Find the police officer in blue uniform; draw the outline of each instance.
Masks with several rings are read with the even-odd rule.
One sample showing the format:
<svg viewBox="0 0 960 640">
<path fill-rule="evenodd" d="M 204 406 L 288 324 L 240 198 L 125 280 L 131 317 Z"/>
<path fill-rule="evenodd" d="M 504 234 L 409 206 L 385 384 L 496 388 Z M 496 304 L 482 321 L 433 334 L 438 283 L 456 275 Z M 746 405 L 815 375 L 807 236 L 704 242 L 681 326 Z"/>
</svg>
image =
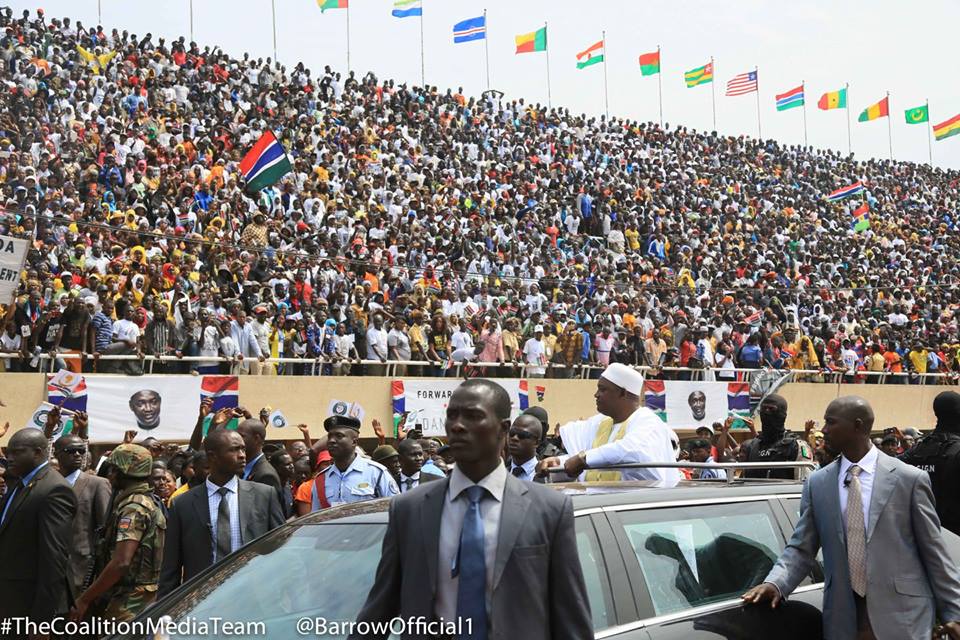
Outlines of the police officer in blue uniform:
<svg viewBox="0 0 960 640">
<path fill-rule="evenodd" d="M 313 498 L 321 508 L 397 495 L 400 491 L 388 469 L 381 464 L 359 455 L 357 451 L 360 427 L 360 423 L 356 418 L 336 415 L 326 419 L 323 425 L 328 435 L 327 448 L 333 460 L 333 464 L 316 481 L 316 487 L 323 487 L 323 498 L 315 489 Z"/>
</svg>

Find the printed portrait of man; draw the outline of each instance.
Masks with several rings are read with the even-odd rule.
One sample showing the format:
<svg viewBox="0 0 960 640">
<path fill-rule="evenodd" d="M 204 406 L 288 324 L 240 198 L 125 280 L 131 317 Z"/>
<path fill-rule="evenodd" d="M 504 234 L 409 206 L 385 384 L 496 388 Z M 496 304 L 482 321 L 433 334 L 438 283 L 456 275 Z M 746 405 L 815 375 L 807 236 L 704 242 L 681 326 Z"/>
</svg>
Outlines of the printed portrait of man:
<svg viewBox="0 0 960 640">
<path fill-rule="evenodd" d="M 131 396 L 129 402 L 129 407 L 137 419 L 138 429 L 145 430 L 151 430 L 159 427 L 161 412 L 161 396 L 156 390 L 144 389 L 138 391 Z"/>
<path fill-rule="evenodd" d="M 704 392 L 700 391 L 694 391 L 688 395 L 688 404 L 691 410 L 694 420 L 698 422 L 703 421 L 706 416 L 706 396 Z"/>
</svg>

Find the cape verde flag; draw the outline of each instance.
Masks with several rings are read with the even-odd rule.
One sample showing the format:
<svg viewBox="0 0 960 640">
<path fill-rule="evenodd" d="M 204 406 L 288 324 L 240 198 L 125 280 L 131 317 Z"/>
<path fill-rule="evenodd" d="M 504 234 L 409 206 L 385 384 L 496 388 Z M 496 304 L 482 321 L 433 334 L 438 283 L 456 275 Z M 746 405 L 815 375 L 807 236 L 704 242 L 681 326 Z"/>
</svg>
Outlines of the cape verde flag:
<svg viewBox="0 0 960 640">
<path fill-rule="evenodd" d="M 519 381 L 518 395 L 519 405 L 519 409 L 523 411 L 529 408 L 528 381 L 524 379 Z"/>
<path fill-rule="evenodd" d="M 239 384 L 237 376 L 204 376 L 201 383 L 200 396 L 200 401 L 210 398 L 214 399 L 211 414 L 224 408 L 235 408 L 239 406 L 238 398 Z"/>
<path fill-rule="evenodd" d="M 248 192 L 257 192 L 277 182 L 292 169 L 292 165 L 284 149 L 272 131 L 267 130 L 254 145 L 241 161 L 239 167 Z"/>
<path fill-rule="evenodd" d="M 735 414 L 741 416 L 749 415 L 750 411 L 750 387 L 749 383 L 728 383 L 727 397 L 728 399 L 728 413 Z"/>
<path fill-rule="evenodd" d="M 664 381 L 647 379 L 644 383 L 644 405 L 655 413 L 663 422 L 667 422 L 665 401 L 666 399 L 666 393 Z"/>
<path fill-rule="evenodd" d="M 485 16 L 480 16 L 456 23 L 453 28 L 454 39 L 454 43 L 460 43 L 485 39 L 486 35 L 485 20 Z"/>
</svg>

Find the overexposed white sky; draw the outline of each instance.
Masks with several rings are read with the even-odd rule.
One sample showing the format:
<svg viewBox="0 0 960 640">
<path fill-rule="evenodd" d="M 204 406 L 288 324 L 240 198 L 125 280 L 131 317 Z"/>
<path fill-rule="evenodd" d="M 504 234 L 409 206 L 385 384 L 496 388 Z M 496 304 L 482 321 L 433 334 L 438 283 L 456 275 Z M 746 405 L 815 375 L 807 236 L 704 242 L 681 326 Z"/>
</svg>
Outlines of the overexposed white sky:
<svg viewBox="0 0 960 640">
<path fill-rule="evenodd" d="M 853 150 L 859 157 L 889 157 L 887 120 L 857 123 L 859 112 L 889 92 L 894 158 L 927 163 L 929 127 L 904 123 L 904 110 L 929 101 L 933 124 L 960 114 L 960 85 L 955 78 L 960 3 L 953 0 L 923 0 L 907 4 L 890 0 L 803 0 L 791 3 L 768 0 L 590 0 L 422 0 L 426 82 L 443 88 L 460 86 L 474 96 L 486 88 L 484 41 L 453 44 L 452 24 L 486 11 L 491 85 L 511 96 L 546 103 L 546 61 L 543 53 L 514 55 L 514 37 L 547 23 L 553 105 L 598 116 L 604 112 L 604 66 L 600 65 L 577 71 L 575 54 L 596 42 L 605 28 L 610 113 L 632 118 L 658 120 L 656 76 L 641 77 L 637 56 L 661 46 L 664 121 L 703 130 L 711 127 L 711 86 L 686 89 L 682 73 L 715 58 L 717 127 L 724 134 L 757 135 L 756 96 L 724 97 L 725 84 L 732 76 L 759 67 L 760 111 L 763 135 L 788 143 L 803 143 L 802 110 L 775 111 L 774 96 L 805 82 L 809 144 L 847 150 L 847 120 L 845 111 L 820 112 L 815 105 L 820 95 L 848 83 Z M 420 81 L 420 19 L 391 17 L 392 0 L 351 0 L 349 20 L 352 68 L 360 74 L 372 70 L 380 77 L 415 83 Z M 315 0 L 276 0 L 277 57 L 290 68 L 301 60 L 317 74 L 326 63 L 341 71 L 346 67 L 347 10 L 320 12 Z M 271 0 L 193 0 L 193 36 L 200 45 L 219 45 L 232 55 L 272 56 L 273 47 Z M 171 38 L 190 34 L 190 0 L 100 0 L 103 27 Z M 11 0 L 16 13 L 42 5 L 48 17 L 69 16 L 91 26 L 97 21 L 98 0 Z M 933 164 L 960 170 L 960 136 L 933 143 Z"/>
</svg>

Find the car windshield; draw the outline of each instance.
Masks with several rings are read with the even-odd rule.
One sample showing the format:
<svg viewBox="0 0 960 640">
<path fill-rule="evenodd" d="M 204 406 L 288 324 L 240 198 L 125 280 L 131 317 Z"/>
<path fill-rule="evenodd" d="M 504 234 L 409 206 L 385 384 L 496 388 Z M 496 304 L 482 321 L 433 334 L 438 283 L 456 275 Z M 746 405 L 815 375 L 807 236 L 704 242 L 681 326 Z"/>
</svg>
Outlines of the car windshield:
<svg viewBox="0 0 960 640">
<path fill-rule="evenodd" d="M 300 638 L 296 625 L 301 617 L 322 618 L 335 623 L 352 622 L 365 600 L 374 578 L 386 525 L 374 523 L 331 523 L 286 527 L 246 547 L 203 579 L 147 612 L 146 616 L 154 620 L 167 615 L 175 622 L 219 619 L 233 623 L 264 622 L 266 633 L 252 633 L 250 637 Z M 170 638 L 210 637 L 209 634 L 169 634 Z M 331 639 L 345 638 L 347 634 L 334 633 L 323 636 Z"/>
</svg>

